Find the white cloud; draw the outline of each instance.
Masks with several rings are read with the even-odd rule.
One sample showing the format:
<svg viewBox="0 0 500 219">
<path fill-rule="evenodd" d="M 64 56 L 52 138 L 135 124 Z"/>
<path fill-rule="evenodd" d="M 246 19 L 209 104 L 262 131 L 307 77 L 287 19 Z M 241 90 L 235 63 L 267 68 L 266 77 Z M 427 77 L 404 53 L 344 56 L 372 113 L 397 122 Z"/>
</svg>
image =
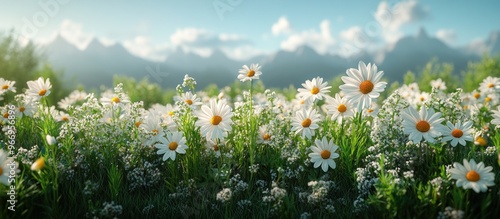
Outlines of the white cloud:
<svg viewBox="0 0 500 219">
<path fill-rule="evenodd" d="M 222 42 L 242 42 L 247 41 L 244 36 L 243 36 L 236 34 L 232 34 L 222 33 L 218 35 L 218 39 Z"/>
<path fill-rule="evenodd" d="M 82 50 L 88 45 L 93 38 L 93 35 L 89 33 L 85 33 L 81 24 L 73 22 L 74 21 L 68 20 L 64 20 L 61 25 L 59 29 L 59 34 L 70 43 L 75 45 L 78 48 Z"/>
<path fill-rule="evenodd" d="M 452 45 L 455 43 L 457 36 L 455 31 L 451 29 L 441 29 L 436 32 L 436 37 L 441 40 L 448 44 L 448 45 Z"/>
<path fill-rule="evenodd" d="M 173 44 L 174 45 L 178 46 L 183 45 L 195 44 L 197 42 L 206 40 L 213 37 L 211 33 L 208 31 L 204 29 L 190 28 L 183 28 L 185 29 L 180 29 L 176 30 L 176 32 L 170 36 L 170 40 Z"/>
<path fill-rule="evenodd" d="M 243 36 L 236 34 L 232 34 L 224 33 L 216 34 L 211 31 L 205 29 L 191 28 L 185 28 L 183 29 L 179 29 L 170 36 L 170 42 L 174 47 L 179 48 L 186 52 L 194 53 L 203 57 L 207 57 L 211 55 L 215 49 L 220 49 L 231 58 L 236 59 L 245 59 L 259 53 L 258 50 L 254 50 L 250 49 L 251 42 Z"/>
<path fill-rule="evenodd" d="M 314 30 L 309 30 L 298 33 L 291 34 L 285 41 L 281 42 L 281 48 L 288 51 L 294 51 L 299 47 L 305 45 L 309 46 L 316 50 L 318 53 L 323 54 L 330 52 L 334 49 L 336 41 L 331 35 L 330 26 L 330 20 L 323 20 L 320 24 L 320 31 Z"/>
<path fill-rule="evenodd" d="M 127 40 L 123 41 L 123 46 L 130 52 L 135 55 L 149 60 L 156 61 L 164 61 L 166 58 L 166 52 L 169 48 L 168 44 L 160 45 L 155 45 L 151 42 L 149 38 L 145 36 L 137 36 L 131 40 Z"/>
<path fill-rule="evenodd" d="M 382 1 L 378 6 L 377 10 L 374 15 L 375 18 L 380 25 L 382 29 L 383 38 L 388 42 L 394 42 L 400 38 L 403 34 L 399 29 L 404 25 L 417 22 L 423 20 L 429 16 L 429 10 L 421 5 L 415 0 L 409 0 L 397 3 L 392 6 L 386 1 Z"/>
<path fill-rule="evenodd" d="M 362 50 L 373 50 L 377 46 L 375 43 L 375 39 L 369 36 L 365 32 L 361 27 L 357 26 L 353 26 L 340 32 L 339 36 L 341 41 L 340 40 L 339 47 L 340 47 L 339 52 L 344 56 L 350 56 L 356 54 Z"/>
<path fill-rule="evenodd" d="M 253 57 L 258 56 L 256 55 L 270 54 L 270 53 L 254 47 L 255 46 L 240 46 L 242 47 L 232 48 L 223 48 L 222 50 L 229 58 L 237 60 L 246 60 Z"/>
<path fill-rule="evenodd" d="M 272 25 L 272 33 L 273 35 L 288 34 L 292 32 L 292 28 L 290 23 L 287 19 L 286 17 L 280 17 L 278 21 Z"/>
<path fill-rule="evenodd" d="M 347 43 L 353 44 L 355 46 L 359 48 L 363 48 L 367 46 L 372 40 L 362 29 L 361 27 L 357 26 L 353 26 L 346 30 L 340 32 L 339 37 L 340 35 L 340 39 Z"/>
<path fill-rule="evenodd" d="M 111 39 L 106 37 L 99 37 L 98 39 L 100 43 L 104 45 L 105 46 L 111 46 L 117 43 L 116 40 Z"/>
</svg>

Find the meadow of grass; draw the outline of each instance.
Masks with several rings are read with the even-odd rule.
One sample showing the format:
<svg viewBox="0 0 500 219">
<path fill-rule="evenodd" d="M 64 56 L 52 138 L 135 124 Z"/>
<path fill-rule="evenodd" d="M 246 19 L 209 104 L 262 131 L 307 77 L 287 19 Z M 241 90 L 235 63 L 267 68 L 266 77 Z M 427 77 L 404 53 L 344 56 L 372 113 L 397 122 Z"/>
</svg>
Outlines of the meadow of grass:
<svg viewBox="0 0 500 219">
<path fill-rule="evenodd" d="M 301 89 L 277 92 L 257 86 L 258 78 L 267 75 L 255 65 L 241 69 L 238 78 L 243 86 L 197 90 L 195 79 L 188 76 L 177 87 L 171 104 L 143 103 L 140 99 L 151 99 L 146 91 L 121 84 L 100 94 L 75 91 L 54 105 L 47 99 L 53 91 L 49 79 L 43 78 L 28 82 L 26 91 L 16 90 L 16 82 L 0 79 L 2 103 L 1 109 L 0 176 L 0 200 L 3 206 L 0 212 L 3 218 L 289 218 L 490 218 L 500 215 L 499 167 L 500 127 L 500 77 L 490 76 L 464 82 L 469 88 L 463 89 L 445 74 L 429 79 L 427 84 L 410 83 L 415 76 L 408 75 L 406 84 L 388 86 L 374 65 L 361 63 L 347 70 L 339 86 L 316 78 L 306 81 Z"/>
</svg>

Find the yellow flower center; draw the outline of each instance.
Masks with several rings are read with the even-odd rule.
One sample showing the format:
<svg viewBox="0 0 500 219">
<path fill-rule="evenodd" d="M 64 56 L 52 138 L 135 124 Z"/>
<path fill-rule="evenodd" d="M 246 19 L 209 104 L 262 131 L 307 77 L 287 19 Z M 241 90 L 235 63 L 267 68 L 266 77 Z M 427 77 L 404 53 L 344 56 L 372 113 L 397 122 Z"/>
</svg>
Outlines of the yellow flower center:
<svg viewBox="0 0 500 219">
<path fill-rule="evenodd" d="M 169 149 L 173 151 L 177 149 L 178 145 L 178 143 L 176 142 L 173 142 L 169 143 Z"/>
<path fill-rule="evenodd" d="M 10 87 L 7 85 L 3 85 L 2 88 L 4 90 L 8 89 Z"/>
<path fill-rule="evenodd" d="M 476 143 L 481 146 L 486 146 L 487 144 L 487 143 L 486 139 L 480 136 L 479 135 L 476 139 Z"/>
<path fill-rule="evenodd" d="M 113 97 L 111 100 L 111 102 L 116 103 L 120 103 L 120 99 L 117 97 Z"/>
<path fill-rule="evenodd" d="M 466 174 L 466 178 L 467 180 L 472 182 L 476 182 L 480 180 L 480 176 L 477 172 L 473 170 L 469 170 Z"/>
<path fill-rule="evenodd" d="M 314 94 L 314 95 L 320 92 L 320 89 L 316 87 L 313 87 L 310 92 L 312 93 L 310 94 Z"/>
<path fill-rule="evenodd" d="M 20 107 L 19 110 L 20 112 L 24 112 L 25 111 L 25 107 Z"/>
<path fill-rule="evenodd" d="M 302 105 L 303 104 L 305 104 L 305 100 L 303 99 L 301 99 L 299 103 Z"/>
<path fill-rule="evenodd" d="M 143 123 L 140 121 L 136 122 L 134 123 L 136 124 L 134 124 L 136 128 L 140 128 L 138 127 Z"/>
<path fill-rule="evenodd" d="M 249 77 L 253 77 L 255 75 L 255 71 L 254 70 L 250 70 L 249 72 L 248 70 L 247 76 Z"/>
<path fill-rule="evenodd" d="M 369 80 L 366 80 L 362 82 L 361 83 L 359 87 L 361 93 L 366 94 L 370 93 L 373 89 L 374 88 L 374 84 Z"/>
<path fill-rule="evenodd" d="M 45 164 L 44 159 L 45 158 L 41 157 L 39 158 L 32 164 L 31 169 L 32 171 L 36 171 L 41 169 L 43 168 Z"/>
<path fill-rule="evenodd" d="M 481 93 L 474 93 L 473 96 L 474 98 L 479 99 L 481 95 L 479 94 Z"/>
<path fill-rule="evenodd" d="M 456 138 L 459 138 L 463 136 L 463 131 L 459 129 L 453 129 L 451 133 L 452 136 Z"/>
<path fill-rule="evenodd" d="M 304 120 L 303 120 L 302 124 L 301 122 L 302 127 L 307 128 L 311 125 L 312 122 L 311 119 L 307 118 Z"/>
<path fill-rule="evenodd" d="M 419 97 L 421 98 L 419 98 L 421 102 L 422 102 L 426 99 L 422 96 Z"/>
<path fill-rule="evenodd" d="M 266 134 L 263 135 L 263 140 L 269 140 L 271 136 L 270 135 L 266 133 Z"/>
<path fill-rule="evenodd" d="M 212 117 L 210 122 L 211 122 L 212 125 L 217 125 L 222 121 L 222 117 L 220 116 L 216 115 Z"/>
<path fill-rule="evenodd" d="M 332 153 L 328 150 L 323 150 L 320 155 L 322 155 L 320 156 L 324 159 L 326 159 L 330 158 L 331 154 Z"/>
<path fill-rule="evenodd" d="M 160 132 L 156 129 L 152 130 L 153 135 L 156 135 Z"/>
<path fill-rule="evenodd" d="M 218 151 L 219 149 L 218 145 L 216 143 L 214 146 L 213 144 L 213 149 L 214 151 Z"/>
<path fill-rule="evenodd" d="M 491 96 L 490 98 L 489 96 L 485 98 L 485 102 L 490 102 L 491 100 Z"/>
<path fill-rule="evenodd" d="M 184 101 L 189 105 L 192 105 L 193 103 L 193 101 L 189 99 Z"/>
<path fill-rule="evenodd" d="M 3 114 L 3 116 L 6 120 L 9 116 L 9 112 L 8 114 L 7 112 Z"/>
<path fill-rule="evenodd" d="M 173 111 L 169 111 L 168 114 L 169 116 L 173 116 L 174 114 L 174 112 Z"/>
<path fill-rule="evenodd" d="M 370 113 L 374 112 L 374 109 L 368 109 L 367 112 Z"/>
<path fill-rule="evenodd" d="M 494 86 L 494 84 L 492 83 L 490 83 L 486 86 L 489 88 L 493 88 Z M 5 86 L 5 85 L 4 84 L 4 86 Z"/>
<path fill-rule="evenodd" d="M 347 107 L 343 104 L 340 104 L 337 109 L 339 109 L 337 110 L 341 113 L 343 113 L 347 111 Z"/>
<path fill-rule="evenodd" d="M 67 121 L 70 119 L 66 116 L 62 116 L 61 120 L 63 121 Z"/>
<path fill-rule="evenodd" d="M 45 89 L 41 89 L 43 90 L 40 90 L 38 94 L 40 95 L 38 96 L 44 96 L 46 94 L 47 90 Z"/>
<path fill-rule="evenodd" d="M 423 120 L 422 120 L 418 122 L 417 121 L 416 128 L 417 130 L 421 132 L 425 132 L 424 133 L 430 130 L 430 125 L 427 121 Z"/>
</svg>

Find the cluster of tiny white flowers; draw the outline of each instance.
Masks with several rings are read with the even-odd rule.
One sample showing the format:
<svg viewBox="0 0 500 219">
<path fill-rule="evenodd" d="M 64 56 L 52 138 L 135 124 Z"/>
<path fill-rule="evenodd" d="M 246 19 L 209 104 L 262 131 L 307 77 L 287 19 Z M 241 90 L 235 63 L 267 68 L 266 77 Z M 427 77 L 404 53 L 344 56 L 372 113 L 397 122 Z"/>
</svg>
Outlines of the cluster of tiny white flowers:
<svg viewBox="0 0 500 219">
<path fill-rule="evenodd" d="M 252 202 L 250 200 L 246 199 L 242 200 L 239 200 L 237 203 L 238 208 L 245 209 L 247 209 L 251 207 L 252 206 Z"/>
<path fill-rule="evenodd" d="M 325 181 L 321 180 L 319 181 L 311 181 L 307 184 L 312 190 L 312 191 L 307 197 L 307 202 L 310 204 L 315 205 L 319 204 L 324 203 L 327 201 L 327 196 L 329 192 L 330 191 L 335 187 L 335 183 L 332 181 Z"/>
<path fill-rule="evenodd" d="M 158 184 L 162 179 L 162 175 L 160 171 L 157 166 L 147 161 L 145 161 L 142 165 L 134 168 L 130 171 L 128 172 L 127 176 L 127 180 L 129 180 L 129 191 L 133 191 L 139 188 L 145 188 L 152 187 Z"/>
<path fill-rule="evenodd" d="M 226 184 L 228 187 L 233 189 L 233 193 L 236 195 L 237 194 L 239 194 L 247 190 L 248 188 L 248 183 L 247 183 L 242 180 L 241 181 L 241 177 L 238 173 L 231 178 L 229 180 Z"/>
<path fill-rule="evenodd" d="M 233 195 L 233 193 L 231 189 L 229 188 L 224 188 L 219 192 L 218 192 L 216 196 L 216 200 L 221 202 L 224 203 L 229 202 L 231 199 Z"/>
<path fill-rule="evenodd" d="M 442 177 L 437 177 L 435 178 L 430 181 L 430 185 L 432 185 L 435 189 L 435 190 L 439 192 L 443 184 L 443 182 L 444 182 Z"/>
<path fill-rule="evenodd" d="M 86 180 L 84 184 L 85 184 L 85 186 L 82 192 L 84 195 L 89 196 L 93 195 L 99 188 L 99 183 L 91 181 L 92 180 Z"/>
<path fill-rule="evenodd" d="M 102 217 L 109 218 L 116 218 L 120 215 L 122 214 L 123 208 L 121 205 L 117 204 L 116 205 L 114 201 L 110 201 L 112 202 L 107 202 L 103 203 L 103 207 L 100 212 L 100 216 Z"/>
<path fill-rule="evenodd" d="M 438 217 L 436 218 L 441 219 L 463 219 L 465 214 L 464 211 L 457 209 L 452 208 L 452 207 L 449 206 L 445 208 L 444 212 L 439 212 Z"/>
<path fill-rule="evenodd" d="M 495 146 L 489 146 L 485 149 L 484 153 L 485 155 L 490 156 L 495 156 L 497 155 L 497 151 Z"/>
<path fill-rule="evenodd" d="M 31 165 L 38 157 L 40 151 L 38 145 L 33 145 L 30 150 L 28 150 L 22 147 L 19 148 L 16 156 L 20 159 L 23 164 L 27 165 Z"/>
<path fill-rule="evenodd" d="M 268 203 L 272 204 L 271 213 L 272 214 L 276 212 L 281 208 L 283 203 L 283 199 L 287 194 L 287 193 L 286 189 L 280 188 L 276 182 L 272 182 L 272 186 L 271 190 L 267 189 L 262 192 L 263 195 L 262 200 L 264 203 Z"/>
<path fill-rule="evenodd" d="M 248 167 L 250 172 L 253 173 L 257 173 L 259 169 L 259 164 L 255 164 L 251 165 Z"/>
</svg>

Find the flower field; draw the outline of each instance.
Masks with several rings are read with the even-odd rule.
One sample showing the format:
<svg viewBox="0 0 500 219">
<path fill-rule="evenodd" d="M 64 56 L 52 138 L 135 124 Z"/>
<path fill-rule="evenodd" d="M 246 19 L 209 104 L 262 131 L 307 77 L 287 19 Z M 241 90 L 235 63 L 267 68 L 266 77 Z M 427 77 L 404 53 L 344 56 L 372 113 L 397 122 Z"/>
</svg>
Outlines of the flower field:
<svg viewBox="0 0 500 219">
<path fill-rule="evenodd" d="M 266 75 L 258 64 L 243 67 L 236 78 L 249 89 L 230 97 L 230 87 L 221 89 L 216 96 L 196 89 L 196 80 L 186 75 L 182 83 L 177 86 L 173 104 L 156 104 L 146 108 L 142 101 L 132 101 L 122 84 L 100 94 L 75 91 L 54 105 L 46 99 L 53 91 L 49 77 L 27 82 L 28 88 L 24 91 L 16 90 L 16 82 L 0 79 L 0 98 L 6 104 L 1 106 L 0 185 L 3 218 L 105 218 L 403 218 L 493 218 L 500 215 L 500 84 L 500 77 L 487 77 L 470 93 L 459 88 L 450 93 L 445 80 L 431 80 L 431 92 L 422 91 L 416 83 L 405 84 L 386 95 L 380 95 L 389 88 L 383 78 L 383 69 L 378 69 L 376 65 L 359 62 L 358 66 L 347 69 L 337 93 L 332 92 L 332 85 L 319 77 L 305 81 L 292 99 L 272 90 L 255 91 L 255 82 Z"/>
</svg>

